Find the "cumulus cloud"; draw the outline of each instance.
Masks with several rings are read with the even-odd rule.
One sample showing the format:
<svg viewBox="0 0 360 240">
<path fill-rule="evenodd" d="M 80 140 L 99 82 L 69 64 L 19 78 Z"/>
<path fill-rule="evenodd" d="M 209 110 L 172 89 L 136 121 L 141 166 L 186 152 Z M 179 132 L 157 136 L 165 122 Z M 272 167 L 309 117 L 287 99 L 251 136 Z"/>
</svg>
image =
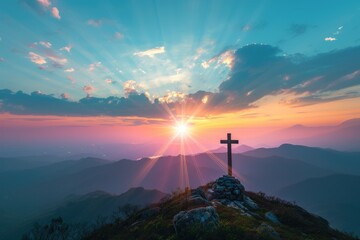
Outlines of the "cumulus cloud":
<svg viewBox="0 0 360 240">
<path fill-rule="evenodd" d="M 33 52 L 29 52 L 28 55 L 31 61 L 32 62 L 36 64 L 41 65 L 47 63 L 45 59 L 46 58 Z"/>
<path fill-rule="evenodd" d="M 51 10 L 52 16 L 57 19 L 61 19 L 59 11 L 57 7 L 53 7 Z"/>
<path fill-rule="evenodd" d="M 38 3 L 42 6 L 46 8 L 50 7 L 51 3 L 49 0 L 37 0 Z"/>
<path fill-rule="evenodd" d="M 97 20 L 95 19 L 89 19 L 87 22 L 87 24 L 94 27 L 98 27 L 102 24 L 102 20 L 98 19 Z"/>
<path fill-rule="evenodd" d="M 269 45 L 253 44 L 238 49 L 232 54 L 233 58 L 231 68 L 227 77 L 219 86 L 217 92 L 201 91 L 186 95 L 180 92 L 170 91 L 163 96 L 152 101 L 142 85 L 133 80 L 129 80 L 123 84 L 125 98 L 112 97 L 106 98 L 95 98 L 90 96 L 94 89 L 91 85 L 85 86 L 83 90 L 87 93 L 87 98 L 82 99 L 78 102 L 71 102 L 75 105 L 62 105 L 61 99 L 57 99 L 50 95 L 35 93 L 28 95 L 23 93 L 19 94 L 6 90 L 0 91 L 0 100 L 3 104 L 3 111 L 14 113 L 52 114 L 58 110 L 59 114 L 89 114 L 129 116 L 164 116 L 156 110 L 162 104 L 167 104 L 169 109 L 181 109 L 181 102 L 187 106 L 197 108 L 200 103 L 203 107 L 203 113 L 212 115 L 240 111 L 244 109 L 256 107 L 262 98 L 269 96 L 275 96 L 282 95 L 282 104 L 289 104 L 294 107 L 333 101 L 342 99 L 360 97 L 360 46 L 346 48 L 316 55 L 309 57 L 297 54 L 292 55 L 284 54 L 280 48 Z M 61 102 L 61 111 L 49 106 L 50 103 L 55 105 Z M 87 109 L 79 112 L 75 111 L 80 105 Z M 36 56 L 34 60 L 40 60 Z M 38 101 L 41 96 L 42 101 Z"/>
<path fill-rule="evenodd" d="M 327 37 L 323 40 L 328 41 L 334 41 L 337 39 L 333 37 Z"/>
<path fill-rule="evenodd" d="M 207 61 L 203 61 L 201 64 L 201 66 L 205 69 L 206 69 L 213 63 L 215 63 L 215 67 L 219 67 L 220 65 L 225 64 L 227 67 L 232 68 L 234 60 L 235 60 L 234 53 L 232 50 L 228 50 L 226 51 L 221 53 L 213 57 Z"/>
<path fill-rule="evenodd" d="M 165 53 L 165 47 L 163 46 L 159 47 L 154 48 L 139 52 L 135 52 L 134 55 L 137 56 L 142 57 L 146 56 L 152 58 L 155 56 L 153 55 Z"/>
<path fill-rule="evenodd" d="M 127 97 L 117 97 L 97 98 L 88 96 L 77 101 L 69 101 L 67 97 L 71 97 L 64 93 L 58 99 L 51 94 L 47 95 L 39 92 L 35 92 L 28 94 L 20 91 L 16 93 L 6 89 L 0 90 L 0 101 L 2 105 L 0 112 L 4 113 L 4 112 L 16 114 L 46 115 L 69 116 L 128 116 L 151 117 L 167 117 L 168 115 L 159 102 L 152 103 L 146 96 L 145 94 L 132 94 Z"/>
</svg>

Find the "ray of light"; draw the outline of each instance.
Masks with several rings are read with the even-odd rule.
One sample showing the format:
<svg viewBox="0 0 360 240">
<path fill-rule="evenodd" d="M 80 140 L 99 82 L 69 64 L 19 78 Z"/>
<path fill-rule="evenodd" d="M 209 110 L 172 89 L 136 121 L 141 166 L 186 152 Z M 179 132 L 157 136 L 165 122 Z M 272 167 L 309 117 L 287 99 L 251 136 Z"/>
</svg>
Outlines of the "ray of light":
<svg viewBox="0 0 360 240">
<path fill-rule="evenodd" d="M 146 176 L 151 170 L 152 169 L 159 159 L 173 142 L 175 140 L 176 136 L 174 136 L 170 141 L 165 144 L 156 154 L 154 158 L 150 158 L 147 163 L 134 180 L 133 182 L 133 186 L 138 186 L 143 180 Z"/>
</svg>

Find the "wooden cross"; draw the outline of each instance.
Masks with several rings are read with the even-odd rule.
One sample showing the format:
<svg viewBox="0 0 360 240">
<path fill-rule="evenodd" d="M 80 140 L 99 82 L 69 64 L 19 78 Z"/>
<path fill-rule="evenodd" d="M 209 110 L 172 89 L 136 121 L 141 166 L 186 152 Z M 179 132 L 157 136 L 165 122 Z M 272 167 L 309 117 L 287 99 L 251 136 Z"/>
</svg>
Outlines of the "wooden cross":
<svg viewBox="0 0 360 240">
<path fill-rule="evenodd" d="M 232 176 L 232 153 L 231 144 L 238 144 L 238 140 L 232 140 L 231 137 L 231 133 L 227 133 L 227 139 L 225 140 L 220 140 L 220 143 L 223 144 L 227 144 L 228 160 L 228 175 L 231 176 Z"/>
</svg>

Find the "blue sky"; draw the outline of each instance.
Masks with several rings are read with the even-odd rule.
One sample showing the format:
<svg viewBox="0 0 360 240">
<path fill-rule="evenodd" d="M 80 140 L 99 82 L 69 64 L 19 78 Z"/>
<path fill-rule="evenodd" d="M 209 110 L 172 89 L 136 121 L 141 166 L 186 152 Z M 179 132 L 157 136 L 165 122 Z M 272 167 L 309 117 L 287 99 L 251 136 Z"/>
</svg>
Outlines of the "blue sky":
<svg viewBox="0 0 360 240">
<path fill-rule="evenodd" d="M 59 0 L 24 0 L 14 1 L 6 0 L 0 2 L 0 42 L 1 72 L 0 89 L 8 89 L 14 92 L 21 91 L 27 94 L 37 91 L 55 98 L 77 101 L 85 97 L 106 98 L 112 96 L 125 98 L 134 93 L 143 94 L 152 102 L 156 99 L 170 103 L 178 101 L 191 94 L 203 91 L 213 94 L 221 92 L 220 86 L 225 81 L 231 80 L 236 72 L 233 68 L 236 61 L 241 61 L 234 52 L 251 44 L 270 46 L 277 49 L 276 54 L 284 57 L 289 56 L 293 62 L 343 50 L 360 45 L 360 1 L 177 1 L 81 1 Z M 283 85 L 280 89 L 262 90 L 260 95 L 250 101 L 245 100 L 246 106 L 269 94 L 285 90 Z M 353 74 L 357 81 L 343 88 L 358 86 L 357 66 L 352 66 L 344 76 Z M 235 93 L 250 94 L 256 89 L 240 84 L 246 90 L 242 89 Z M 295 88 L 316 75 L 308 79 L 302 79 L 288 88 L 299 93 Z M 358 87 L 353 95 L 354 89 L 345 96 L 358 96 Z M 318 86 L 315 98 L 322 94 Z M 350 53 L 344 61 L 353 59 Z M 263 54 L 254 50 L 254 54 Z M 358 51 L 354 51 L 355 58 Z M 200 94 L 202 100 L 205 95 Z"/>
</svg>

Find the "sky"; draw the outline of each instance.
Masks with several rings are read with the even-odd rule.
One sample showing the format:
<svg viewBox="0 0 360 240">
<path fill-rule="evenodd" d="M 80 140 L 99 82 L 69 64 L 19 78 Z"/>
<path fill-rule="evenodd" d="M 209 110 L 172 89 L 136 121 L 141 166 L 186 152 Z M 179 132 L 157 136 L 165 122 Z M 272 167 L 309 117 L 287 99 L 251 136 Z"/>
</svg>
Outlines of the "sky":
<svg viewBox="0 0 360 240">
<path fill-rule="evenodd" d="M 340 1 L 238 1 L 200 1 L 175 1 L 126 0 L 122 1 L 19 0 L 5 0 L 0 2 L 0 142 L 10 145 L 27 144 L 32 147 L 49 144 L 73 144 L 156 143 L 167 144 L 176 134 L 176 125 L 187 124 L 192 138 L 205 146 L 216 146 L 220 137 L 232 130 L 243 143 L 247 143 L 247 135 L 255 136 L 272 129 L 288 127 L 295 124 L 304 124 L 310 126 L 336 125 L 346 120 L 360 117 L 360 2 L 356 0 Z"/>
</svg>

